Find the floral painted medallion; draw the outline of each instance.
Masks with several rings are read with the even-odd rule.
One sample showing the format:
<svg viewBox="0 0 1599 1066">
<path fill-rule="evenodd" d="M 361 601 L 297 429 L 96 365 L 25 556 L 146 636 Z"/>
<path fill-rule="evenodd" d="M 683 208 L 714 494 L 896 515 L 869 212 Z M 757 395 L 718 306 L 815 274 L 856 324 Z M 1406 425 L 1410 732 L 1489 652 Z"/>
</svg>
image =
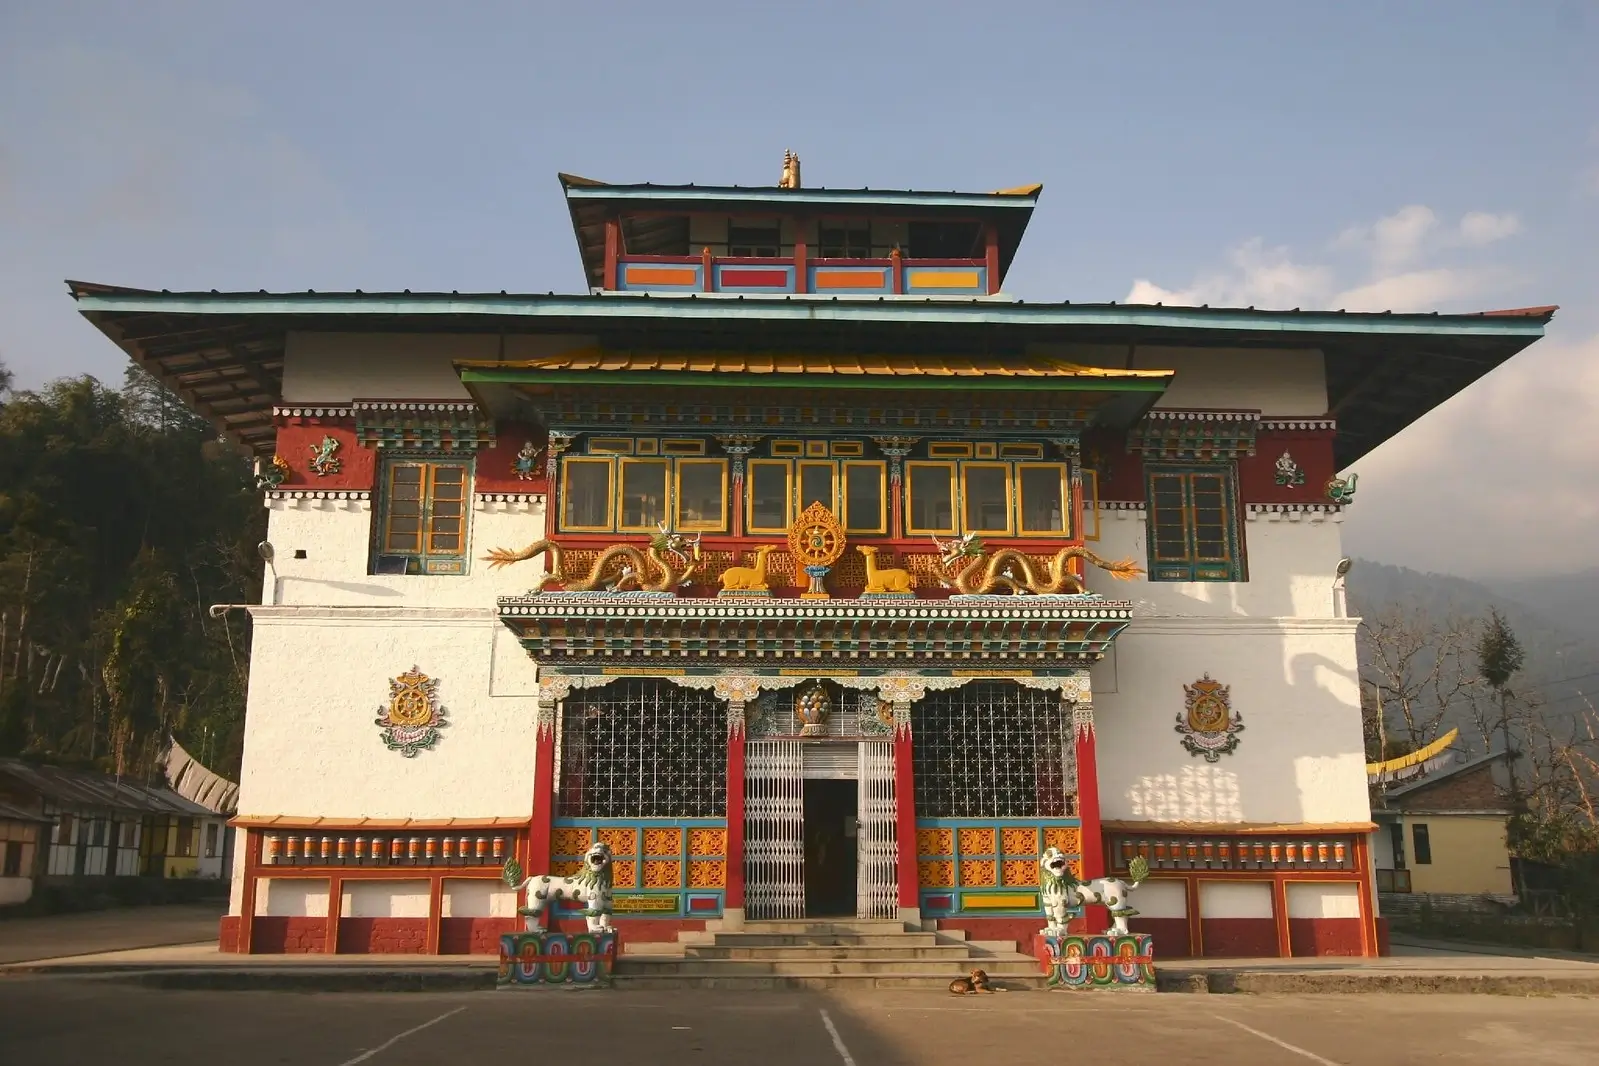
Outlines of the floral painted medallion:
<svg viewBox="0 0 1599 1066">
<path fill-rule="evenodd" d="M 421 750 L 432 748 L 440 737 L 439 729 L 448 725 L 445 709 L 438 702 L 437 689 L 439 681 L 423 674 L 415 667 L 390 681 L 390 700 L 374 723 L 380 727 L 383 741 L 389 750 L 398 751 L 405 757 L 412 758 Z"/>
<path fill-rule="evenodd" d="M 1209 762 L 1217 762 L 1222 754 L 1231 754 L 1239 745 L 1238 733 L 1244 729 L 1239 713 L 1231 708 L 1230 686 L 1212 680 L 1207 672 L 1202 679 L 1185 687 L 1185 710 L 1177 715 L 1176 731 L 1183 735 L 1182 744 L 1192 755 L 1201 755 Z"/>
</svg>

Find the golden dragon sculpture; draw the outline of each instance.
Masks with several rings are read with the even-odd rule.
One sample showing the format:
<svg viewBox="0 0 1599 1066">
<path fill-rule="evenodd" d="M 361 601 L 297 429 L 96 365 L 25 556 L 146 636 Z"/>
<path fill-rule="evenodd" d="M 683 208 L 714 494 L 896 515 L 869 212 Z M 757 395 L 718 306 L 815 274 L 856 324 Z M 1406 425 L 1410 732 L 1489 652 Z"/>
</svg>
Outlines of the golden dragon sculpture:
<svg viewBox="0 0 1599 1066">
<path fill-rule="evenodd" d="M 627 591 L 674 592 L 692 579 L 698 570 L 701 559 L 700 537 L 690 542 L 680 534 L 671 532 L 663 522 L 658 531 L 652 535 L 644 552 L 632 545 L 613 545 L 600 553 L 585 577 L 565 574 L 562 546 L 549 539 L 541 539 L 518 550 L 495 548 L 482 558 L 494 568 L 532 559 L 540 554 L 548 555 L 548 568 L 533 591 L 542 592 L 557 582 L 568 592 L 604 590 L 615 592 Z M 607 575 L 611 573 L 617 575 L 607 584 Z"/>
<path fill-rule="evenodd" d="M 962 595 L 977 595 L 1008 591 L 1015 594 L 1080 594 L 1086 591 L 1082 581 L 1067 569 L 1070 559 L 1082 558 L 1120 580 L 1129 580 L 1144 572 L 1132 559 L 1112 561 L 1104 559 L 1085 547 L 1076 546 L 1060 549 L 1042 569 L 1037 560 L 1014 549 L 1003 549 L 988 556 L 981 536 L 968 534 L 947 543 L 932 538 L 947 576 L 944 583 Z"/>
</svg>

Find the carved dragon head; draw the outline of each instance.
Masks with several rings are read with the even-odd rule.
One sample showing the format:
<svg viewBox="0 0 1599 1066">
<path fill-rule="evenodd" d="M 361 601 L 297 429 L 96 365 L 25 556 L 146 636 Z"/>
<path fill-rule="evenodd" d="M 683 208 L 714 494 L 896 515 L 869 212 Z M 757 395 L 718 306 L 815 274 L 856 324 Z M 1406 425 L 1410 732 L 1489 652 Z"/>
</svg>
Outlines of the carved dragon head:
<svg viewBox="0 0 1599 1066">
<path fill-rule="evenodd" d="M 940 555 L 940 561 L 943 566 L 948 567 L 964 559 L 983 556 L 985 548 L 981 537 L 974 533 L 969 533 L 947 542 L 942 542 L 935 535 L 931 538 Z"/>
</svg>

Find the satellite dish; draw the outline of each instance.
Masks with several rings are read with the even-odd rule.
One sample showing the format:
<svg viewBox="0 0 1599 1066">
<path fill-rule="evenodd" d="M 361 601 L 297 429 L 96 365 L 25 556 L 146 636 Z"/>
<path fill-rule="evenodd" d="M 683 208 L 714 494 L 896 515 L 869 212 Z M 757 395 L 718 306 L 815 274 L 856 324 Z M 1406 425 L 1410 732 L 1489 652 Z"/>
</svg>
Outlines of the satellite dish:
<svg viewBox="0 0 1599 1066">
<path fill-rule="evenodd" d="M 1352 567 L 1353 560 L 1347 556 L 1338 561 L 1334 575 L 1341 578 L 1347 576 Z"/>
</svg>

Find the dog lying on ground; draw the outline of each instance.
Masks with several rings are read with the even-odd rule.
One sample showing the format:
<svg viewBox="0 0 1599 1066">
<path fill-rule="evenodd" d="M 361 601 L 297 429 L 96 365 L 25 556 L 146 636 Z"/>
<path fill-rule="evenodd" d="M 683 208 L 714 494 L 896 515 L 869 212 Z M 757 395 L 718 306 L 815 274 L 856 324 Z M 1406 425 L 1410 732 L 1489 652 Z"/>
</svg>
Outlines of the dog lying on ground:
<svg viewBox="0 0 1599 1066">
<path fill-rule="evenodd" d="M 967 977 L 958 978 L 950 983 L 949 989 L 952 994 L 965 995 L 980 993 L 991 993 L 998 991 L 992 986 L 989 976 L 981 969 L 973 969 Z"/>
</svg>

